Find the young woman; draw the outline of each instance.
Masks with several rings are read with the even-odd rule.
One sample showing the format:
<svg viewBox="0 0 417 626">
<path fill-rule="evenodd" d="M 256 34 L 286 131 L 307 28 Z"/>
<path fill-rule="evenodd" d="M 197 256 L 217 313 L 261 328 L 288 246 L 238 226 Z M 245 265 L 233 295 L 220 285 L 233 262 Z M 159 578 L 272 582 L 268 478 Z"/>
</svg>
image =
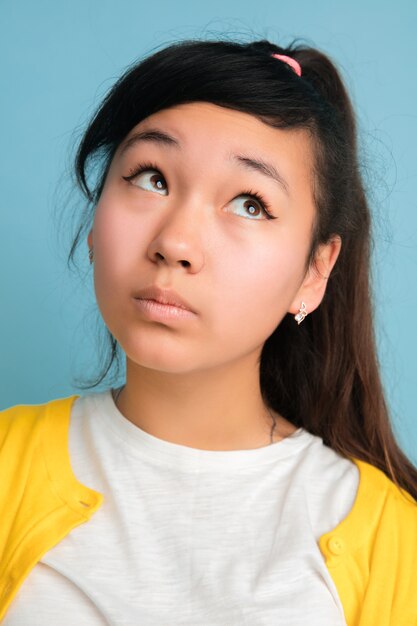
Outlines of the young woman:
<svg viewBox="0 0 417 626">
<path fill-rule="evenodd" d="M 91 388 L 104 380 L 121 347 L 126 359 L 126 382 L 120 388 L 56 399 L 42 405 L 18 405 L 0 413 L 0 617 L 5 625 L 160 625 L 410 626 L 417 623 L 417 591 L 413 574 L 417 560 L 417 471 L 398 447 L 391 429 L 377 364 L 369 280 L 370 215 L 358 165 L 355 123 L 351 103 L 334 63 L 317 49 L 293 45 L 285 49 L 265 40 L 248 43 L 192 40 L 170 45 L 130 68 L 110 90 L 83 136 L 76 158 L 76 175 L 89 203 L 68 258 L 87 240 L 98 306 L 110 336 L 110 358 Z"/>
</svg>

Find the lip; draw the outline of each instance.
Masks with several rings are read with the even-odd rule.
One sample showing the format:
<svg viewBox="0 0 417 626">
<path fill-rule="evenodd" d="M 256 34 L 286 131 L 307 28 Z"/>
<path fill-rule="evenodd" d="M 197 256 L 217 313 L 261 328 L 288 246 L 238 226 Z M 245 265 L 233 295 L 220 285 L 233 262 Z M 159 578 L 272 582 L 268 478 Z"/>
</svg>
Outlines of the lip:
<svg viewBox="0 0 417 626">
<path fill-rule="evenodd" d="M 134 299 L 147 300 L 152 300 L 164 305 L 170 305 L 187 311 L 192 313 L 196 313 L 192 306 L 174 290 L 167 289 L 163 289 L 155 285 L 143 289 L 134 294 Z"/>
<path fill-rule="evenodd" d="M 170 322 L 176 322 L 185 320 L 189 320 L 196 317 L 195 313 L 187 309 L 169 304 L 163 304 L 152 299 L 134 298 L 133 301 L 136 308 L 149 320 L 163 322 L 163 323 Z"/>
</svg>

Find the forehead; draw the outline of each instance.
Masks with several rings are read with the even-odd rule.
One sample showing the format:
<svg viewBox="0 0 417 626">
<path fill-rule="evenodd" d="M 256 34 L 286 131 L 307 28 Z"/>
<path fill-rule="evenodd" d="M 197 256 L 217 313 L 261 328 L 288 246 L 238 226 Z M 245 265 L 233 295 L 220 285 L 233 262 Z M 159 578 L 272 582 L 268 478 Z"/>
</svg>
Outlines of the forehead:
<svg viewBox="0 0 417 626">
<path fill-rule="evenodd" d="M 221 133 L 232 138 L 237 129 L 252 137 L 258 134 L 267 136 L 274 133 L 274 129 L 263 122 L 253 115 L 240 111 L 206 102 L 193 102 L 180 104 L 169 108 L 158 111 L 141 121 L 131 132 L 138 128 L 146 127 L 157 122 L 174 125 L 181 134 L 181 139 L 184 144 L 188 142 L 191 129 L 208 137 Z"/>
<path fill-rule="evenodd" d="M 228 160 L 252 161 L 253 165 L 273 177 L 283 180 L 279 172 L 284 168 L 293 179 L 295 174 L 311 178 L 313 152 L 309 134 L 303 129 L 283 129 L 270 126 L 253 115 L 206 102 L 194 102 L 177 105 L 157 112 L 144 119 L 131 130 L 119 146 L 117 152 L 123 154 L 142 143 L 152 144 L 164 149 L 168 149 L 178 158 L 187 158 L 194 163 L 210 166 L 215 162 L 218 166 L 221 161 Z M 162 132 L 164 136 L 155 134 L 154 130 Z M 150 135 L 145 131 L 151 131 Z"/>
<path fill-rule="evenodd" d="M 211 144 L 219 149 L 225 148 L 229 142 L 235 146 L 242 145 L 247 148 L 246 142 L 250 142 L 251 146 L 264 150 L 273 155 L 277 148 L 285 144 L 300 148 L 304 155 L 311 150 L 310 137 L 306 130 L 299 128 L 285 129 L 272 127 L 259 119 L 254 115 L 206 102 L 193 102 L 178 105 L 158 111 L 143 120 L 129 131 L 121 146 L 133 135 L 139 130 L 144 130 L 159 124 L 167 131 L 171 130 L 174 135 L 178 138 L 180 146 L 185 150 L 193 145 L 197 141 L 204 141 L 205 145 Z M 218 144 L 220 138 L 223 144 Z"/>
</svg>

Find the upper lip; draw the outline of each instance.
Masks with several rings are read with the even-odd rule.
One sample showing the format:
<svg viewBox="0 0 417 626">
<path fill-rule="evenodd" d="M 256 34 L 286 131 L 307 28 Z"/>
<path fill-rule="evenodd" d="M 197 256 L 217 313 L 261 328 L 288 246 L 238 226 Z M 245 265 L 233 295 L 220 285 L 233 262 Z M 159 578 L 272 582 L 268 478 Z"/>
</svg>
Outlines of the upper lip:
<svg viewBox="0 0 417 626">
<path fill-rule="evenodd" d="M 190 311 L 195 313 L 191 305 L 175 291 L 170 289 L 163 289 L 155 285 L 153 285 L 137 292 L 134 296 L 137 299 L 151 299 L 161 303 L 176 306 Z"/>
</svg>

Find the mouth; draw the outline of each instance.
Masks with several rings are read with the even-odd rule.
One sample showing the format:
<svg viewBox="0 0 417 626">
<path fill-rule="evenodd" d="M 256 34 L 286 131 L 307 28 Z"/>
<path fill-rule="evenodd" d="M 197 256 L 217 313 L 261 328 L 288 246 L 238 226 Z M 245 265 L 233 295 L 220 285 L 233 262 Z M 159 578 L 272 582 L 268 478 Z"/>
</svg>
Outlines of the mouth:
<svg viewBox="0 0 417 626">
<path fill-rule="evenodd" d="M 181 296 L 178 293 L 171 289 L 163 289 L 156 285 L 152 285 L 149 287 L 145 288 L 134 294 L 134 299 L 148 300 L 162 305 L 166 305 L 185 310 L 192 313 L 196 313 L 192 306 Z"/>
<path fill-rule="evenodd" d="M 136 307 L 146 318 L 155 321 L 161 321 L 165 322 L 170 321 L 180 321 L 195 318 L 196 314 L 192 311 L 181 306 L 178 306 L 167 303 L 162 303 L 153 299 L 135 297 L 133 300 Z"/>
</svg>

